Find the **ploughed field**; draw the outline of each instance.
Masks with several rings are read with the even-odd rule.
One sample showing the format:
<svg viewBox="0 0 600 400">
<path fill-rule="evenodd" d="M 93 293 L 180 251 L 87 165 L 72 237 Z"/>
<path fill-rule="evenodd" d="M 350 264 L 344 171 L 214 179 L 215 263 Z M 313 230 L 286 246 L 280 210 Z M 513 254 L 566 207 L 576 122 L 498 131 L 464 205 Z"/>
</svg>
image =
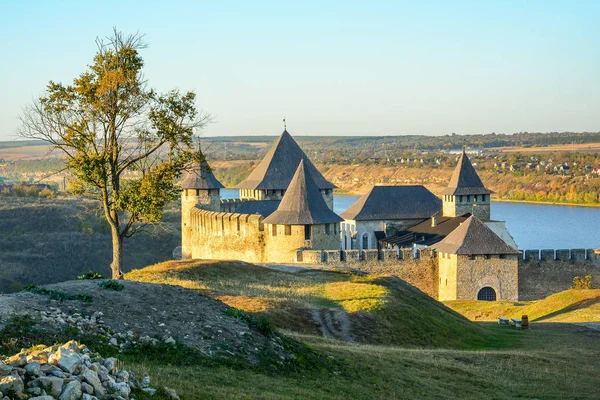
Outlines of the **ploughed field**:
<svg viewBox="0 0 600 400">
<path fill-rule="evenodd" d="M 309 345 L 311 349 L 340 362 L 339 368 L 306 368 L 296 373 L 266 373 L 250 369 L 219 369 L 190 365 L 169 366 L 153 362 L 139 364 L 189 398 L 440 398 L 509 398 L 522 397 L 545 398 L 591 398 L 597 396 L 600 379 L 595 372 L 600 368 L 600 331 L 568 323 L 532 322 L 530 330 L 520 330 L 488 322 L 472 322 L 397 278 L 371 275 L 361 276 L 335 271 L 305 270 L 276 270 L 239 262 L 202 262 L 193 260 L 168 262 L 129 272 L 126 279 L 182 286 L 205 294 L 253 315 L 267 315 L 280 332 Z"/>
</svg>

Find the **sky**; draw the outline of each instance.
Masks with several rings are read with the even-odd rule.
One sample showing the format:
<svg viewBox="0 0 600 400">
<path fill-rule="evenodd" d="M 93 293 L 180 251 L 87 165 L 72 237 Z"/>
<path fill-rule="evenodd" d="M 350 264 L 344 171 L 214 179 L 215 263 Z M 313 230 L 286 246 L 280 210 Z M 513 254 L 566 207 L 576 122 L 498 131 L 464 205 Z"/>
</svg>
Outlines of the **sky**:
<svg viewBox="0 0 600 400">
<path fill-rule="evenodd" d="M 244 135 L 277 135 L 283 130 L 283 117 L 292 135 L 424 135 L 569 131 L 600 131 L 600 1 L 338 1 L 122 1 L 24 1 L 0 0 L 0 140 L 14 140 L 21 109 L 43 93 L 49 80 L 68 83 L 85 70 L 96 52 L 95 38 L 110 35 L 114 26 L 125 33 L 144 32 L 148 48 L 142 51 L 148 83 L 161 92 L 176 88 L 197 93 L 197 106 L 213 116 L 213 121 L 203 133 L 207 136 Z"/>
</svg>

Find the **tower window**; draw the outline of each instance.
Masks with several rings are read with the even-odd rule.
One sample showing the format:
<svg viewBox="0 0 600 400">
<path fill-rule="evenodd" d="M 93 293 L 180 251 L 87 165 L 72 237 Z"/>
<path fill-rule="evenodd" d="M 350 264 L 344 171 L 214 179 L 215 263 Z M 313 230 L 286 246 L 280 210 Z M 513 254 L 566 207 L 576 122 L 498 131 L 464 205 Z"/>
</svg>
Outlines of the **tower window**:
<svg viewBox="0 0 600 400">
<path fill-rule="evenodd" d="M 463 202 L 463 197 L 461 194 L 459 197 L 459 202 Z"/>
<path fill-rule="evenodd" d="M 305 230 L 305 240 L 311 240 L 311 225 L 306 225 L 304 226 Z"/>
<path fill-rule="evenodd" d="M 330 233 L 330 224 L 325 224 L 325 234 L 329 235 Z"/>
<path fill-rule="evenodd" d="M 274 224 L 272 226 L 272 236 L 277 236 L 277 226 L 278 225 Z"/>
<path fill-rule="evenodd" d="M 285 235 L 291 235 L 291 225 L 285 225 Z"/>
</svg>

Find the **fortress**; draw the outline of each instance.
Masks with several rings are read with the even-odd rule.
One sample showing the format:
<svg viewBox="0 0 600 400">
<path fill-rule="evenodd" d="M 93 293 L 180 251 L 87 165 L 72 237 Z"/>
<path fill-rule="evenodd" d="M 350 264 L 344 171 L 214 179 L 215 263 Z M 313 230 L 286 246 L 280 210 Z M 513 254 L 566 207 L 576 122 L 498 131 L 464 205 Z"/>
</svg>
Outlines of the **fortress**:
<svg viewBox="0 0 600 400">
<path fill-rule="evenodd" d="M 222 201 L 219 196 L 223 185 L 215 178 L 206 162 L 191 168 L 181 181 L 182 229 L 182 258 L 233 259 L 256 263 L 298 263 L 343 262 L 384 258 L 404 259 L 409 253 L 418 258 L 420 251 L 431 251 L 439 267 L 438 300 L 470 299 L 514 301 L 518 299 L 518 262 L 520 253 L 502 221 L 490 221 L 491 191 L 485 188 L 464 151 L 460 156 L 456 169 L 441 199 L 422 186 L 376 186 L 339 216 L 333 211 L 333 190 L 336 186 L 326 180 L 285 129 L 265 157 L 248 178 L 237 187 L 240 191 L 240 199 Z"/>
</svg>

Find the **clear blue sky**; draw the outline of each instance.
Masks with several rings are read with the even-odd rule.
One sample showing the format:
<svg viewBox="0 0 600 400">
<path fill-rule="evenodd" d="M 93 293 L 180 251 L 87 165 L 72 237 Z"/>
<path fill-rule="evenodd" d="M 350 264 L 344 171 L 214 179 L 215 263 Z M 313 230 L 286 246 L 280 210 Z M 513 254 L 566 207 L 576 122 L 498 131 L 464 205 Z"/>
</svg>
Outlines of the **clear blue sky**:
<svg viewBox="0 0 600 400">
<path fill-rule="evenodd" d="M 22 1 L 0 0 L 0 32 L 2 55 L 0 62 L 0 140 L 12 138 L 18 125 L 17 117 L 22 107 L 43 92 L 48 80 L 68 82 L 83 71 L 95 53 L 95 37 L 109 35 L 113 26 L 125 32 L 144 32 L 149 46 L 142 54 L 146 61 L 146 75 L 151 85 L 163 91 L 176 87 L 197 92 L 198 106 L 210 112 L 216 118 L 205 135 L 277 135 L 282 129 L 281 117 L 287 117 L 290 133 L 298 135 L 376 135 L 470 133 L 533 131 L 599 131 L 600 123 L 600 1 L 376 1 L 304 2 L 218 1 Z"/>
</svg>

